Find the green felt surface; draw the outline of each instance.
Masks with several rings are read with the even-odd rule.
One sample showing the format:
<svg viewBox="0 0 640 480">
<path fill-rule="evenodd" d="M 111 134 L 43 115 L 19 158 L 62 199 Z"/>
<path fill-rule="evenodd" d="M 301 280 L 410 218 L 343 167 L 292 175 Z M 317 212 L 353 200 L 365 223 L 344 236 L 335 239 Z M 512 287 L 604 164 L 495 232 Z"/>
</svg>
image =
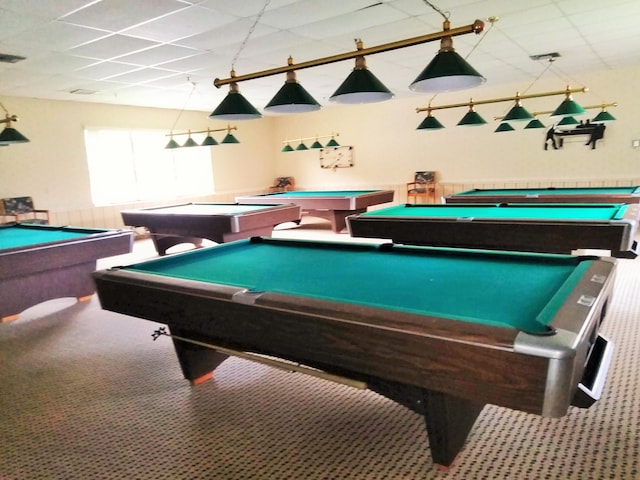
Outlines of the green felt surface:
<svg viewBox="0 0 640 480">
<path fill-rule="evenodd" d="M 350 244 L 327 244 L 308 242 L 281 242 L 270 240 L 260 243 L 242 240 L 214 247 L 141 263 L 127 268 L 136 271 L 241 287 L 257 291 L 269 291 L 369 306 L 539 332 L 544 329 L 590 262 L 579 257 L 514 253 L 477 253 L 418 247 L 394 247 L 392 252 L 382 251 L 377 246 Z"/>
<path fill-rule="evenodd" d="M 100 231 L 97 230 L 77 231 L 63 229 L 59 227 L 49 226 L 28 227 L 22 226 L 4 226 L 0 228 L 0 250 L 4 249 L 30 246 L 43 243 L 77 239 Z"/>
<path fill-rule="evenodd" d="M 347 190 L 343 191 L 296 191 L 280 192 L 258 195 L 259 196 L 288 197 L 296 198 L 305 197 L 350 197 L 367 194 L 375 193 L 378 190 Z"/>
<path fill-rule="evenodd" d="M 362 216 L 373 217 L 419 217 L 504 219 L 570 220 L 587 220 L 602 221 L 622 219 L 629 205 L 613 204 L 521 204 L 495 205 L 489 204 L 442 204 L 428 205 L 401 205 L 372 211 L 362 214 Z"/>
<path fill-rule="evenodd" d="M 640 192 L 640 187 L 634 186 L 626 187 L 578 187 L 556 188 L 543 188 L 505 189 L 475 189 L 462 192 L 455 194 L 456 196 L 473 195 L 541 195 L 547 194 L 556 195 L 596 195 L 613 194 L 620 195 L 638 193 Z"/>
</svg>

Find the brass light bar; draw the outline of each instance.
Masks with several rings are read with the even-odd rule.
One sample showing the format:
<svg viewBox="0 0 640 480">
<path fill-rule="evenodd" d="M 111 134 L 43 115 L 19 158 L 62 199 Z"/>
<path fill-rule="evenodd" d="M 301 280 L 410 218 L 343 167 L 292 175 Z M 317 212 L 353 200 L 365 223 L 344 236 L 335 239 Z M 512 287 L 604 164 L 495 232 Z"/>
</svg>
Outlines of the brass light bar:
<svg viewBox="0 0 640 480">
<path fill-rule="evenodd" d="M 442 39 L 442 38 L 458 36 L 470 33 L 480 34 L 484 29 L 484 22 L 479 19 L 472 24 L 452 29 L 446 29 L 440 32 L 420 36 L 367 48 L 359 48 L 355 51 L 326 57 L 295 64 L 293 63 L 284 66 L 243 75 L 236 76 L 232 70 L 230 78 L 221 79 L 216 78 L 213 83 L 218 88 L 224 85 L 285 73 L 295 70 L 299 70 L 356 58 L 357 57 L 380 53 L 416 45 Z"/>
<path fill-rule="evenodd" d="M 322 138 L 326 138 L 339 136 L 339 133 L 333 133 L 335 134 L 322 135 L 310 137 L 305 137 L 293 139 L 290 139 L 282 141 L 283 144 L 289 143 L 300 142 L 307 140 L 316 140 Z"/>
<path fill-rule="evenodd" d="M 16 122 L 19 120 L 17 116 L 15 115 L 9 115 L 7 114 L 5 119 L 0 120 L 0 123 L 5 123 Z"/>
<path fill-rule="evenodd" d="M 464 107 L 468 107 L 471 102 L 474 106 L 478 105 L 505 102 L 533 98 L 537 98 L 560 95 L 567 95 L 573 93 L 583 93 L 588 91 L 588 87 L 576 88 L 570 88 L 568 85 L 565 90 L 561 90 L 541 93 L 520 95 L 518 94 L 512 97 L 506 97 L 484 100 L 473 100 L 469 102 L 437 106 L 420 107 L 416 108 L 416 112 L 419 113 L 427 111 Z"/>
<path fill-rule="evenodd" d="M 227 131 L 230 133 L 231 130 L 237 130 L 237 126 L 228 126 L 224 128 L 213 129 L 209 129 L 198 131 L 190 131 L 186 132 L 176 133 L 165 134 L 165 136 L 169 136 L 173 137 L 174 136 L 185 135 L 196 134 L 214 132 Z"/>
</svg>

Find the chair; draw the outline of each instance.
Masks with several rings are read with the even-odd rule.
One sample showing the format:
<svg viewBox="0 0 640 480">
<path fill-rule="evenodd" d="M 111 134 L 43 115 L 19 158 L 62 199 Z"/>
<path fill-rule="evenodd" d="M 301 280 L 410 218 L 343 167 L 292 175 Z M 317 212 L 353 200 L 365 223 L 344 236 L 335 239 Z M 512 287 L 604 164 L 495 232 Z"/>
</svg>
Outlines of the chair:
<svg viewBox="0 0 640 480">
<path fill-rule="evenodd" d="M 415 173 L 414 181 L 407 183 L 407 203 L 436 203 L 436 176 L 434 171 L 420 171 Z"/>
<path fill-rule="evenodd" d="M 295 183 L 293 177 L 278 177 L 276 180 L 276 184 L 268 188 L 270 192 L 280 192 L 294 190 Z"/>
<path fill-rule="evenodd" d="M 35 209 L 32 197 L 13 197 L 11 198 L 4 198 L 0 200 L 0 216 L 5 224 L 8 220 L 18 223 L 49 224 L 49 210 Z"/>
</svg>

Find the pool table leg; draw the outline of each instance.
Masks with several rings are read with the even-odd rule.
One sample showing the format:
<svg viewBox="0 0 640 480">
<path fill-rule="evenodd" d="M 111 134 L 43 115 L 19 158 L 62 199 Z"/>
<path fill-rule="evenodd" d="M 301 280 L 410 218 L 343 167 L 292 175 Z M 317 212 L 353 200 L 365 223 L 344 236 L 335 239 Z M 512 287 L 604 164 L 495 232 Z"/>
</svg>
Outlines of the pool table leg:
<svg viewBox="0 0 640 480">
<path fill-rule="evenodd" d="M 164 256 L 169 248 L 182 243 L 192 243 L 197 248 L 202 247 L 202 238 L 194 237 L 186 237 L 163 235 L 151 232 L 151 235 L 154 246 L 159 255 Z"/>
<path fill-rule="evenodd" d="M 195 344 L 179 340 L 172 337 L 175 351 L 177 355 L 182 372 L 185 378 L 194 386 L 204 382 L 212 378 L 214 369 L 230 356 L 212 349 Z M 169 325 L 170 330 L 172 335 L 197 340 L 198 336 L 190 332 L 183 330 L 178 327 Z"/>
<path fill-rule="evenodd" d="M 448 470 L 463 446 L 477 418 L 485 404 L 452 396 L 447 394 L 379 379 L 368 379 L 367 384 L 370 389 L 396 402 L 401 404 L 424 417 L 433 462 L 442 470 Z"/>
</svg>

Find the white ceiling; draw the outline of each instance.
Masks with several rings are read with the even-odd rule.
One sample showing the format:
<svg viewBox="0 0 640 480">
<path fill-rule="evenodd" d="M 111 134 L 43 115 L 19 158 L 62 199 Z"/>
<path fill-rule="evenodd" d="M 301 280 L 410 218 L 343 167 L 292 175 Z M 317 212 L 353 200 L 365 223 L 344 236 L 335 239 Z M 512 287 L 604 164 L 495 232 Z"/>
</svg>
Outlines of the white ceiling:
<svg viewBox="0 0 640 480">
<path fill-rule="evenodd" d="M 232 63 L 238 76 L 285 65 L 290 54 L 297 63 L 356 50 L 354 40 L 361 38 L 365 48 L 441 31 L 444 18 L 423 0 L 9 0 L 0 0 L 0 53 L 27 57 L 18 63 L 0 63 L 0 96 L 50 99 L 210 111 L 222 100 L 229 87 L 214 88 L 213 79 L 229 77 Z M 549 69 L 557 75 L 569 72 L 573 79 L 590 70 L 608 70 L 640 64 L 640 0 L 431 0 L 432 4 L 449 14 L 452 28 L 468 25 L 481 18 L 487 24 L 482 35 L 467 34 L 453 38 L 455 49 L 487 78 L 487 84 L 516 83 L 528 85 L 550 66 L 546 60 L 531 60 L 530 55 L 557 52 L 562 56 Z M 399 99 L 414 94 L 407 87 L 437 52 L 439 41 L 368 56 L 367 66 Z M 353 67 L 353 59 L 296 72 L 299 81 L 323 106 Z M 260 110 L 271 98 L 285 80 L 285 74 L 239 83 L 243 95 Z M 492 24 L 486 20 L 494 15 L 500 20 Z"/>
</svg>

